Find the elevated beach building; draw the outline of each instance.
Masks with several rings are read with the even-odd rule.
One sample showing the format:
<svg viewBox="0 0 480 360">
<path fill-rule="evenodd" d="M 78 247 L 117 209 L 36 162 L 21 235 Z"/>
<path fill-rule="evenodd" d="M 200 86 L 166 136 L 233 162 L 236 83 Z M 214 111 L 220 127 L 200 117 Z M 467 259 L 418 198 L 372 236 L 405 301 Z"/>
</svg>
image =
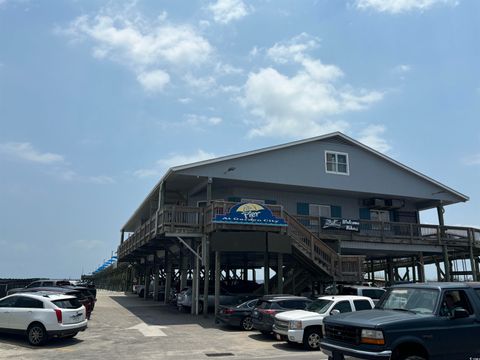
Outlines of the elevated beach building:
<svg viewBox="0 0 480 360">
<path fill-rule="evenodd" d="M 401 280 L 425 280 L 424 263 L 436 263 L 440 280 L 452 280 L 452 260 L 458 258 L 470 260 L 473 280 L 477 275 L 477 260 L 480 229 L 444 226 L 444 206 L 467 201 L 468 197 L 440 183 L 341 133 L 330 134 L 262 149 L 170 168 L 121 229 L 121 241 L 118 251 L 118 260 L 134 265 L 136 279 L 142 275 L 147 288 L 151 277 L 156 278 L 154 292 L 158 291 L 158 279 L 163 276 L 167 295 L 173 281 L 178 281 L 181 287 L 192 284 L 197 303 L 199 294 L 208 295 L 209 283 L 214 283 L 217 305 L 221 280 L 233 277 L 253 279 L 261 268 L 264 273 L 264 293 L 298 293 L 308 285 L 311 289 L 333 282 L 359 282 L 372 279 L 375 272 L 385 271 L 386 281 L 393 282 L 401 278 L 398 268 L 407 269 Z M 437 208 L 439 225 L 424 225 L 419 223 L 419 211 Z"/>
</svg>

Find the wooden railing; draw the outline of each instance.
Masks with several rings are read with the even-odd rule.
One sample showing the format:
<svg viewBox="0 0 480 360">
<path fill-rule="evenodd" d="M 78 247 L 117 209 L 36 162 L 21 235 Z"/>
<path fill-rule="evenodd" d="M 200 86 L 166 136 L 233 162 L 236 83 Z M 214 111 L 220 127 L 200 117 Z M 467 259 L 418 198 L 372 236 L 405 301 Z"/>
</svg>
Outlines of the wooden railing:
<svg viewBox="0 0 480 360">
<path fill-rule="evenodd" d="M 360 224 L 359 232 L 326 229 L 322 229 L 321 219 L 317 217 L 300 215 L 292 216 L 286 213 L 281 205 L 266 205 L 276 217 L 283 218 L 287 221 L 288 227 L 281 230 L 287 232 L 293 238 L 298 249 L 314 260 L 326 273 L 333 274 L 332 269 L 338 269 L 337 265 L 341 258 L 320 239 L 325 239 L 379 243 L 443 245 L 466 247 L 473 245 L 480 248 L 480 229 L 464 227 L 444 226 L 391 222 L 383 222 L 364 220 L 359 220 Z M 224 201 L 214 201 L 206 208 L 171 205 L 166 205 L 145 222 L 119 246 L 118 253 L 119 258 L 122 258 L 145 244 L 158 234 L 172 233 L 183 234 L 199 234 L 214 231 L 215 227 L 212 221 L 216 215 L 225 214 L 237 203 Z M 347 264 L 350 260 L 346 259 L 341 262 Z M 274 231 L 274 227 L 269 228 Z"/>
<path fill-rule="evenodd" d="M 166 205 L 159 211 L 143 224 L 120 245 L 118 249 L 118 257 L 122 258 L 136 249 L 145 244 L 157 234 L 162 233 L 170 233 L 184 234 L 201 233 L 203 228 L 203 208 L 171 205 Z"/>
<path fill-rule="evenodd" d="M 294 246 L 326 273 L 338 281 L 347 280 L 353 280 L 358 281 L 362 279 L 363 275 L 363 267 L 364 257 L 360 256 L 343 256 L 338 254 L 324 242 L 302 224 L 299 220 L 285 212 L 284 217 L 288 225 L 287 234 L 292 238 Z"/>
<path fill-rule="evenodd" d="M 300 251 L 306 255 L 328 274 L 332 275 L 335 271 L 336 265 L 338 261 L 338 254 L 299 222 L 296 218 L 286 213 L 283 215 L 288 225 L 287 234 L 293 239 L 293 243 Z"/>
<path fill-rule="evenodd" d="M 451 226 L 446 226 L 442 227 L 437 225 L 405 223 L 395 222 L 385 222 L 365 220 L 360 220 L 359 232 L 341 230 L 323 229 L 320 218 L 311 216 L 297 215 L 296 217 L 300 223 L 313 233 L 323 238 L 337 238 L 343 240 L 389 243 L 408 244 L 441 245 L 446 244 L 460 246 L 468 246 L 471 242 L 480 247 L 480 229 Z"/>
<path fill-rule="evenodd" d="M 174 233 L 201 233 L 203 225 L 203 208 L 171 205 L 166 205 L 158 214 L 158 218 L 157 222 L 158 226 L 158 232 L 163 233 L 169 232 Z"/>
</svg>

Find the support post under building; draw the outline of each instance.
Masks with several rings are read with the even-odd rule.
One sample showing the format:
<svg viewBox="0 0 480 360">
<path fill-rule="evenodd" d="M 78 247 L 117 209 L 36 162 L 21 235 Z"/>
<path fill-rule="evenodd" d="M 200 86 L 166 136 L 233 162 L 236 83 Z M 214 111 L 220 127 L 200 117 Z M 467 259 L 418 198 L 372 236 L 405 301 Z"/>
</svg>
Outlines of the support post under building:
<svg viewBox="0 0 480 360">
<path fill-rule="evenodd" d="M 277 264 L 277 292 L 278 294 L 282 294 L 283 292 L 283 282 L 284 284 L 283 277 L 283 254 L 279 253 L 278 255 Z"/>
<path fill-rule="evenodd" d="M 153 300 L 156 301 L 158 300 L 159 292 L 159 269 L 158 260 L 159 259 L 155 258 L 154 271 L 154 275 L 153 294 Z"/>
<path fill-rule="evenodd" d="M 204 278 L 203 301 L 203 313 L 206 318 L 208 315 L 208 296 L 209 291 L 210 257 L 210 252 L 209 239 L 208 235 L 203 237 L 202 241 L 204 242 L 203 246 L 203 250 L 204 272 Z"/>
<path fill-rule="evenodd" d="M 187 285 L 187 278 L 188 258 L 188 252 L 182 247 L 181 253 L 180 268 L 180 290 L 186 287 Z"/>
<path fill-rule="evenodd" d="M 215 290 L 215 301 L 214 299 L 215 306 L 214 304 L 215 310 L 215 315 L 217 315 L 219 311 L 219 306 L 220 288 L 221 268 L 221 252 L 219 251 L 215 251 L 215 286 L 214 284 Z"/>
<path fill-rule="evenodd" d="M 264 294 L 267 295 L 269 294 L 269 280 L 270 276 L 269 259 L 269 255 L 268 236 L 268 232 L 266 232 L 265 235 L 265 242 L 264 263 Z"/>
<path fill-rule="evenodd" d="M 444 263 L 444 268 L 445 272 L 444 281 L 448 282 L 452 280 L 451 275 L 451 271 L 450 260 L 449 258 L 447 245 L 443 243 L 445 239 L 444 216 L 444 209 L 442 205 L 438 205 L 440 206 L 437 206 L 437 212 L 440 229 L 440 236 L 442 244 L 443 259 Z"/>
<path fill-rule="evenodd" d="M 165 278 L 165 292 L 164 303 L 167 304 L 168 302 L 170 292 L 171 288 L 172 274 L 172 259 L 171 255 L 168 250 L 169 249 L 166 249 L 165 254 Z"/>
</svg>

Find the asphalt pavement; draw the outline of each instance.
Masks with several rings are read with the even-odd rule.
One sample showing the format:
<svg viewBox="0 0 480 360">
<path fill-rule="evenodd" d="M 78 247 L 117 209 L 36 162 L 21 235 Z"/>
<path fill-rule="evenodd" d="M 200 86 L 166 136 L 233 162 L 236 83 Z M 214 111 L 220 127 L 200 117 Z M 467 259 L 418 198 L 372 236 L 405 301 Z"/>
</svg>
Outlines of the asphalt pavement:
<svg viewBox="0 0 480 360">
<path fill-rule="evenodd" d="M 24 337 L 0 334 L 0 359 L 49 359 L 53 360 L 78 359 L 164 359 L 173 360 L 186 359 L 190 360 L 203 359 L 249 359 L 291 359 L 320 360 L 328 358 L 320 352 L 307 352 L 301 347 L 277 341 L 273 337 L 265 336 L 255 331 L 246 332 L 222 326 L 216 325 L 212 314 L 207 318 L 177 312 L 176 307 L 138 298 L 136 295 L 126 295 L 122 293 L 98 291 L 98 300 L 86 331 L 78 334 L 74 339 L 54 339 L 39 348 L 30 346 Z"/>
</svg>

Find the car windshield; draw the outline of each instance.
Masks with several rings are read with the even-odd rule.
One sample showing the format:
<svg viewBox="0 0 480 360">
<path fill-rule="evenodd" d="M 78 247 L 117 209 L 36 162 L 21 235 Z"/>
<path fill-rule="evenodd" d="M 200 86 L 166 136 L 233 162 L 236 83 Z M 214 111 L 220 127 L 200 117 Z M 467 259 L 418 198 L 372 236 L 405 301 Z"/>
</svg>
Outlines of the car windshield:
<svg viewBox="0 0 480 360">
<path fill-rule="evenodd" d="M 387 292 L 385 296 L 377 306 L 377 308 L 387 310 L 392 310 L 407 311 L 422 314 L 432 314 L 438 301 L 439 291 L 434 289 L 408 288 L 394 288 Z"/>
<path fill-rule="evenodd" d="M 306 309 L 307 311 L 316 312 L 320 314 L 321 314 L 325 313 L 333 302 L 334 301 L 323 299 L 319 299 L 309 304 Z"/>
<path fill-rule="evenodd" d="M 247 301 L 242 303 L 236 306 L 238 308 L 242 308 L 253 309 L 257 303 L 257 300 L 249 300 Z"/>
</svg>

